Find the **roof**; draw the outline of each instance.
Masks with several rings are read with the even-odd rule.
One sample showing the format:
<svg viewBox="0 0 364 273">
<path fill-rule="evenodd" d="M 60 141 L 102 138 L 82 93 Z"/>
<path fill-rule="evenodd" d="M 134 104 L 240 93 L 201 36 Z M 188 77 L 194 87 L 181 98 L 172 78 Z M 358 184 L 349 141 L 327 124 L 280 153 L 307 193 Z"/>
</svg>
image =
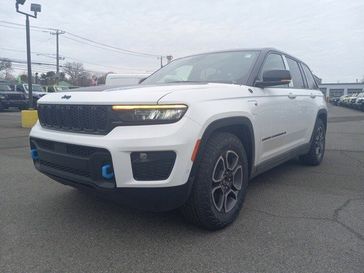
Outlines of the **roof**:
<svg viewBox="0 0 364 273">
<path fill-rule="evenodd" d="M 265 54 L 269 52 L 270 51 L 274 51 L 288 56 L 295 60 L 304 64 L 307 65 L 307 64 L 298 58 L 281 50 L 271 47 L 264 47 L 262 48 L 242 48 L 230 49 L 214 51 L 201 53 L 195 54 L 190 55 L 179 58 L 177 58 L 174 60 L 185 58 L 185 57 L 189 57 L 207 54 L 216 53 L 230 52 L 245 51 L 259 51 L 263 54 Z"/>
<path fill-rule="evenodd" d="M 364 85 L 364 82 L 360 83 L 355 82 L 353 83 L 322 83 L 318 85 Z"/>
</svg>

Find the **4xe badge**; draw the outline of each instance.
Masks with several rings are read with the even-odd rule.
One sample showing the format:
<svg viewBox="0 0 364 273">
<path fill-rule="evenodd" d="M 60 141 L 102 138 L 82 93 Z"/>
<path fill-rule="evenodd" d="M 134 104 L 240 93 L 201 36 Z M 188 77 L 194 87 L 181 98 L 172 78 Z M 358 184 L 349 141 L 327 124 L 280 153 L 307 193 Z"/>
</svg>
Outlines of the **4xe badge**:
<svg viewBox="0 0 364 273">
<path fill-rule="evenodd" d="M 62 99 L 67 99 L 67 100 L 71 98 L 71 95 L 65 95 L 60 98 Z"/>
</svg>

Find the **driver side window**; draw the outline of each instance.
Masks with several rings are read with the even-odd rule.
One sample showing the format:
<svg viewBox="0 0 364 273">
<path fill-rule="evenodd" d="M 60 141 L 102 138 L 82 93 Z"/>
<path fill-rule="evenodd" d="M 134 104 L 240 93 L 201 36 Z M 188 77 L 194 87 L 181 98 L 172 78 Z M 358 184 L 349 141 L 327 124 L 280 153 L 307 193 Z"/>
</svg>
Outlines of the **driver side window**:
<svg viewBox="0 0 364 273">
<path fill-rule="evenodd" d="M 263 74 L 265 71 L 272 70 L 285 70 L 286 68 L 282 57 L 280 54 L 272 53 L 267 56 L 265 60 L 259 75 L 259 79 L 262 80 L 263 78 Z M 287 88 L 290 86 L 287 84 L 283 84 L 285 85 L 280 85 L 274 87 L 283 88 Z"/>
</svg>

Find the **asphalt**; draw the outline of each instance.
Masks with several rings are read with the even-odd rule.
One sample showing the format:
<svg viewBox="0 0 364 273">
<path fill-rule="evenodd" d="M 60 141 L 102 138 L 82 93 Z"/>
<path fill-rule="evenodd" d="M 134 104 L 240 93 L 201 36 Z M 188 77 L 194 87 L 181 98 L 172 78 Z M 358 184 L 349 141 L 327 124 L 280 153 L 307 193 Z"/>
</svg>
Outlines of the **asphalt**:
<svg viewBox="0 0 364 273">
<path fill-rule="evenodd" d="M 236 222 L 222 231 L 214 232 L 205 231 L 186 223 L 178 212 L 162 213 L 151 213 L 134 210 L 119 205 L 56 183 L 35 170 L 30 159 L 27 138 L 29 130 L 20 128 L 20 114 L 13 112 L 0 112 L 0 272 L 39 272 L 222 272 L 336 272 L 355 273 L 364 272 L 364 113 L 348 109 L 330 106 L 326 153 L 323 163 L 317 167 L 306 167 L 294 159 L 258 177 L 251 182 L 245 204 Z"/>
</svg>

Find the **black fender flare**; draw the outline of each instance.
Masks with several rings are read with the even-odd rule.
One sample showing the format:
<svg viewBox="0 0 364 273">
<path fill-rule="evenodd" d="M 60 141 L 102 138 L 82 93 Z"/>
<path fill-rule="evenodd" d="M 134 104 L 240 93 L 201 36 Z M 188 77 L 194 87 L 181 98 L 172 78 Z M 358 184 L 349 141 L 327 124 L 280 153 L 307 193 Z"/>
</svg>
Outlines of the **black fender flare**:
<svg viewBox="0 0 364 273">
<path fill-rule="evenodd" d="M 242 116 L 234 116 L 232 117 L 228 117 L 215 120 L 210 123 L 206 128 L 202 136 L 197 155 L 195 159 L 190 173 L 189 180 L 193 181 L 198 169 L 198 167 L 204 153 L 204 150 L 207 142 L 213 133 L 224 128 L 237 125 L 242 125 L 248 128 L 250 137 L 249 142 L 252 144 L 250 148 L 251 150 L 251 155 L 249 159 L 250 163 L 249 170 L 250 173 L 254 168 L 255 156 L 255 144 L 254 131 L 252 123 L 250 119 L 246 117 Z"/>
<path fill-rule="evenodd" d="M 325 128 L 325 132 L 327 129 L 327 109 L 323 108 L 321 110 L 320 108 L 318 112 L 317 113 L 315 122 L 314 126 L 312 130 L 311 136 L 309 144 L 311 145 L 311 144 L 313 140 L 314 135 L 314 131 L 316 127 L 317 121 L 321 116 L 324 116 L 325 118 L 324 122 Z"/>
</svg>

